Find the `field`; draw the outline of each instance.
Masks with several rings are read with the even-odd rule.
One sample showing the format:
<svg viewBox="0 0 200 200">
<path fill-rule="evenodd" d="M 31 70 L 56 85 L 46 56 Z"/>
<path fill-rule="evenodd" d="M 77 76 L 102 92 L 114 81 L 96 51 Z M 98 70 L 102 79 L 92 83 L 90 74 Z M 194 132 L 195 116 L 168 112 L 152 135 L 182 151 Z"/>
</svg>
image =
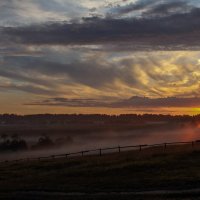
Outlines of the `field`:
<svg viewBox="0 0 200 200">
<path fill-rule="evenodd" d="M 190 145 L 171 146 L 166 149 L 162 147 L 156 147 L 145 149 L 141 151 L 133 151 L 116 153 L 100 156 L 89 156 L 69 158 L 52 159 L 39 161 L 9 162 L 0 164 L 0 199 L 98 199 L 128 199 L 132 198 L 137 199 L 200 199 L 200 144 L 195 144 L 194 148 Z"/>
</svg>

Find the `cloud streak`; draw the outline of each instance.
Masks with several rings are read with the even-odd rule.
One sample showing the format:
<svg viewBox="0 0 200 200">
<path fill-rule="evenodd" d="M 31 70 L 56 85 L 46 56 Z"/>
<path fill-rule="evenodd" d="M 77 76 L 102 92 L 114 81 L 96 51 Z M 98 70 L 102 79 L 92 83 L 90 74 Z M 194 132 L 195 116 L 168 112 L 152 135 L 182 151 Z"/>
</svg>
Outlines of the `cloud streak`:
<svg viewBox="0 0 200 200">
<path fill-rule="evenodd" d="M 152 96 L 166 96 L 182 95 L 199 96 L 199 82 L 200 74 L 199 53 L 195 52 L 175 53 L 149 53 L 145 55 L 138 53 L 127 55 L 121 55 L 120 53 L 112 54 L 113 53 L 99 54 L 98 52 L 88 53 L 81 53 L 82 57 L 76 56 L 70 61 L 70 51 L 66 60 L 59 60 L 63 57 L 59 50 L 56 54 L 52 49 L 52 53 L 50 49 L 41 57 L 37 57 L 29 55 L 23 56 L 15 56 L 10 55 L 4 57 L 0 66 L 0 77 L 5 78 L 15 85 L 27 85 L 35 87 L 44 88 L 50 91 L 49 94 L 53 95 L 53 92 L 58 93 L 64 97 L 68 94 L 74 94 L 74 98 L 81 94 L 88 98 L 88 94 L 92 95 L 92 90 L 94 96 L 108 96 L 121 97 L 119 96 L 129 97 L 133 95 Z M 21 87 L 13 87 L 17 90 L 23 89 Z M 4 83 L 2 80 L 2 86 Z"/>
<path fill-rule="evenodd" d="M 190 108 L 199 107 L 200 105 L 200 98 L 187 98 L 175 97 L 159 98 L 155 98 L 141 97 L 135 96 L 128 99 L 126 99 L 119 101 L 113 100 L 110 102 L 107 101 L 107 99 L 77 99 L 59 98 L 55 98 L 47 99 L 43 101 L 39 102 L 35 102 L 26 104 L 27 105 L 32 105 L 39 106 L 37 105 L 44 106 L 56 106 L 77 107 L 98 107 L 119 108 L 149 108 L 157 108 L 180 107 L 192 107 Z"/>
</svg>

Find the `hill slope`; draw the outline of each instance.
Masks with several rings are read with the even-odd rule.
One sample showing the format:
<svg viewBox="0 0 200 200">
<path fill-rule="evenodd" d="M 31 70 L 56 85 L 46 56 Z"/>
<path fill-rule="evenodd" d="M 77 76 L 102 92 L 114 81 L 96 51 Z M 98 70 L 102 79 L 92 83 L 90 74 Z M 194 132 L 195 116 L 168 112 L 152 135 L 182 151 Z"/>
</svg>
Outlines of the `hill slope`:
<svg viewBox="0 0 200 200">
<path fill-rule="evenodd" d="M 153 199 L 167 198 L 174 199 L 193 196 L 197 200 L 200 193 L 200 155 L 199 146 L 193 147 L 185 145 L 182 146 L 172 146 L 166 150 L 162 148 L 152 148 L 146 149 L 141 152 L 137 151 L 123 152 L 119 154 L 112 154 L 101 156 L 91 156 L 63 159 L 57 159 L 16 163 L 13 162 L 0 164 L 0 199 L 56 199 L 89 199 L 111 199 L 113 195 L 117 199 L 128 199 L 134 196 L 136 200 L 146 196 Z M 168 196 L 165 191 L 169 191 Z M 187 194 L 181 194 L 185 192 Z"/>
</svg>

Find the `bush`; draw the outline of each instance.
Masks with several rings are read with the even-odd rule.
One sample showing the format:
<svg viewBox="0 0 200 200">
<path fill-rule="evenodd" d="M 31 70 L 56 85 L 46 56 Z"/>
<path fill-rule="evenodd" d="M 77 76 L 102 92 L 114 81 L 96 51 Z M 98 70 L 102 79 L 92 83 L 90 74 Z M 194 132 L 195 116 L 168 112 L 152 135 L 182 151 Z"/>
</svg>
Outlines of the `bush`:
<svg viewBox="0 0 200 200">
<path fill-rule="evenodd" d="M 21 139 L 20 138 L 18 135 L 14 135 L 10 137 L 9 137 L 5 134 L 1 136 L 0 148 L 0 152 L 11 151 L 17 151 L 26 150 L 28 149 L 27 142 L 25 140 Z"/>
<path fill-rule="evenodd" d="M 41 136 L 38 141 L 36 145 L 34 145 L 33 144 L 32 149 L 36 150 L 34 149 L 44 149 L 54 147 L 54 143 L 48 136 L 44 135 L 45 136 Z"/>
</svg>

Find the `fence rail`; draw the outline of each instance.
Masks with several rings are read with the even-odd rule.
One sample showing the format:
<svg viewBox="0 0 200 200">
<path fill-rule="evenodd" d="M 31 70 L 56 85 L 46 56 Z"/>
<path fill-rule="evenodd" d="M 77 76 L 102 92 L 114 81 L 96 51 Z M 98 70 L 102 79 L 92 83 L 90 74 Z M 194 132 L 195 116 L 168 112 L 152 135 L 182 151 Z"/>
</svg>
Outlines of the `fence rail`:
<svg viewBox="0 0 200 200">
<path fill-rule="evenodd" d="M 36 157 L 19 159 L 13 160 L 6 160 L 0 163 L 11 162 L 19 162 L 26 161 L 43 160 L 61 158 L 67 158 L 71 156 L 79 156 L 94 155 L 98 155 L 100 156 L 111 153 L 110 150 L 116 150 L 116 152 L 120 153 L 122 150 L 127 151 L 131 149 L 133 149 L 141 151 L 144 149 L 154 147 L 162 147 L 165 149 L 170 146 L 177 145 L 175 146 L 182 145 L 191 145 L 192 148 L 193 146 L 194 148 L 195 144 L 200 144 L 200 140 L 195 140 L 197 141 L 181 142 L 162 143 L 154 144 L 147 145 L 149 144 L 136 145 L 122 146 L 104 148 L 94 149 L 81 151 L 68 153 L 62 154 L 58 154 L 47 156 Z M 91 153 L 93 154 L 88 154 Z M 114 153 L 113 151 L 112 153 Z"/>
</svg>

